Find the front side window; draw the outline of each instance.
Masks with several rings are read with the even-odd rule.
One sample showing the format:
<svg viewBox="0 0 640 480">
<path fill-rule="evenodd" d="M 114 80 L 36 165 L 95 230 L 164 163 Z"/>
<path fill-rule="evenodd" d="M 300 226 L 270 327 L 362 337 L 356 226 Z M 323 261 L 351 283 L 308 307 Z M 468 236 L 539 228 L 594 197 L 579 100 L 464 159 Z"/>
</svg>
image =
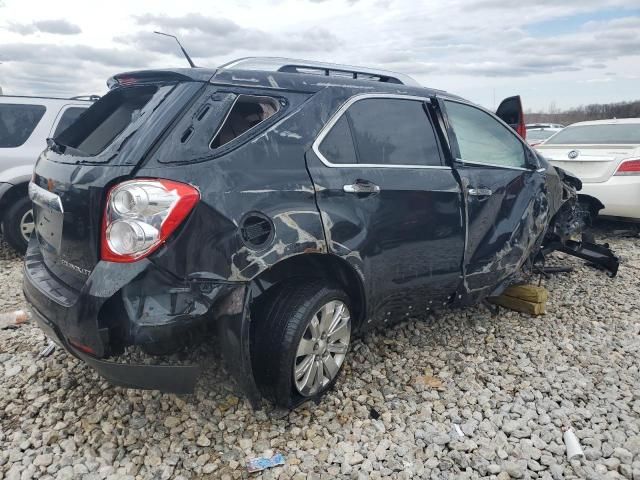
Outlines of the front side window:
<svg viewBox="0 0 640 480">
<path fill-rule="evenodd" d="M 57 137 L 60 133 L 67 129 L 70 125 L 78 119 L 81 114 L 85 112 L 86 108 L 84 107 L 68 107 L 63 113 L 56 127 L 53 137 Z"/>
<path fill-rule="evenodd" d="M 441 162 L 437 139 L 422 101 L 390 98 L 365 98 L 352 104 L 336 123 L 320 144 L 319 150 L 326 159 L 333 163 L 354 163 L 380 165 L 440 166 Z"/>
<path fill-rule="evenodd" d="M 499 166 L 525 168 L 527 167 L 524 146 L 516 137 L 513 131 L 482 110 L 471 106 L 455 102 L 445 101 L 448 119 L 454 130 L 459 150 L 459 156 L 462 161 Z"/>
<path fill-rule="evenodd" d="M 24 144 L 34 130 L 46 111 L 46 107 L 42 105 L 10 104 L 0 104 L 0 148 L 13 148 L 18 147 Z"/>
</svg>

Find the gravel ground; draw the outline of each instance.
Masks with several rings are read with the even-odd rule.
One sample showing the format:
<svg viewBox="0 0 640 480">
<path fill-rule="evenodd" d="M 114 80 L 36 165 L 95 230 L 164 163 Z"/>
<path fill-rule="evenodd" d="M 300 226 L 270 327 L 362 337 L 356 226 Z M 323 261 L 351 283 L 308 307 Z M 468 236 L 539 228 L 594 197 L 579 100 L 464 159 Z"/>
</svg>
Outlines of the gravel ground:
<svg viewBox="0 0 640 480">
<path fill-rule="evenodd" d="M 294 412 L 254 411 L 237 395 L 219 367 L 213 366 L 207 384 L 190 397 L 112 388 L 88 368 L 60 350 L 43 359 L 38 354 L 45 344 L 43 334 L 31 324 L 0 332 L 0 479 L 57 478 L 141 478 L 245 478 L 245 459 L 278 451 L 286 455 L 287 465 L 265 471 L 262 478 L 544 478 L 640 478 L 640 296 L 640 240 L 611 230 L 630 228 L 623 224 L 600 224 L 597 237 L 609 241 L 624 262 L 615 280 L 570 258 L 559 261 L 576 266 L 573 273 L 556 275 L 542 283 L 551 291 L 546 316 L 536 318 L 504 310 L 495 319 L 483 307 L 444 313 L 425 321 L 405 321 L 383 333 L 373 333 L 356 342 L 338 386 L 318 404 L 307 404 Z M 20 260 L 0 244 L 0 312 L 23 307 Z M 571 424 L 585 451 L 586 459 L 567 461 L 561 428 Z"/>
</svg>

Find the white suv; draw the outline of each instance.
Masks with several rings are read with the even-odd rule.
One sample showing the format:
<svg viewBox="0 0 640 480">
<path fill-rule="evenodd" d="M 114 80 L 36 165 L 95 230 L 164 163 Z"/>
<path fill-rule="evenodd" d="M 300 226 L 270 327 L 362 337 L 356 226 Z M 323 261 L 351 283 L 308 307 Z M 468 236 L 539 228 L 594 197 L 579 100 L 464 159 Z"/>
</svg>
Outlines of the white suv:
<svg viewBox="0 0 640 480">
<path fill-rule="evenodd" d="M 46 146 L 46 139 L 55 136 L 74 122 L 99 96 L 75 97 L 70 99 L 12 96 L 0 95 L 0 219 L 4 239 L 20 252 L 24 252 L 33 227 L 33 216 L 31 212 L 31 202 L 27 193 L 27 187 L 32 175 L 32 171 L 37 158 Z"/>
<path fill-rule="evenodd" d="M 640 118 L 627 118 L 581 122 L 570 125 L 541 144 L 536 146 L 537 150 L 554 164 L 576 175 L 584 183 L 580 193 L 583 200 L 590 201 L 592 197 L 604 204 L 604 209 L 599 212 L 603 215 L 640 220 Z"/>
</svg>

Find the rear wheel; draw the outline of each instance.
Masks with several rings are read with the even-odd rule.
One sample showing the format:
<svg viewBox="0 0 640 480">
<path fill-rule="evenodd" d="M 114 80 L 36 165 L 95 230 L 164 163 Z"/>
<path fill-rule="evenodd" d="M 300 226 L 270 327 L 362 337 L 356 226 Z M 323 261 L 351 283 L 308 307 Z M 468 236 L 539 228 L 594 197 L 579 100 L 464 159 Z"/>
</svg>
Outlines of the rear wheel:
<svg viewBox="0 0 640 480">
<path fill-rule="evenodd" d="M 12 203 L 5 214 L 3 222 L 3 232 L 5 240 L 16 250 L 21 253 L 25 253 L 29 239 L 34 227 L 34 220 L 31 200 L 27 197 L 21 197 Z"/>
<path fill-rule="evenodd" d="M 308 398 L 318 397 L 331 388 L 337 379 L 345 360 L 350 345 L 352 324 L 347 296 L 341 289 L 327 285 L 321 279 L 286 283 L 281 286 L 268 304 L 263 308 L 253 333 L 252 349 L 253 367 L 257 382 L 266 397 L 282 407 L 289 408 Z"/>
</svg>

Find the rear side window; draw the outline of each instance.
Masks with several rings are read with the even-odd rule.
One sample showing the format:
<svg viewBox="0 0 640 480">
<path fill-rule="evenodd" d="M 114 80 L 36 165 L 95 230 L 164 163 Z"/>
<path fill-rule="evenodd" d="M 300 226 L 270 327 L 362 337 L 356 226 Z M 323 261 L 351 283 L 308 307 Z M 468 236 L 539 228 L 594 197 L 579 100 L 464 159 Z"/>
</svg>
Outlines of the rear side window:
<svg viewBox="0 0 640 480">
<path fill-rule="evenodd" d="M 496 166 L 526 168 L 526 161 L 524 147 L 518 139 L 513 130 L 507 128 L 501 123 L 490 115 L 480 109 L 467 105 L 449 101 L 445 101 L 448 118 L 453 128 L 459 149 L 460 159 L 467 162 L 478 163 Z"/>
<path fill-rule="evenodd" d="M 13 148 L 18 147 L 24 144 L 32 133 L 43 116 L 46 110 L 45 106 L 41 105 L 9 104 L 0 104 L 0 148 Z"/>
<path fill-rule="evenodd" d="M 348 113 L 358 154 L 359 163 L 370 164 L 411 165 L 428 165 L 437 166 L 441 165 L 437 141 L 422 101 L 376 98 L 357 101 L 348 109 Z"/>
<path fill-rule="evenodd" d="M 339 164 L 352 164 L 440 166 L 441 162 L 437 140 L 433 128 L 421 101 L 388 98 L 373 98 L 359 100 L 352 104 L 324 138 L 319 147 L 319 151 L 329 162 Z"/>
<path fill-rule="evenodd" d="M 57 137 L 60 133 L 67 129 L 70 125 L 78 119 L 80 115 L 86 111 L 86 107 L 68 107 L 63 113 L 56 127 L 53 137 Z"/>
<path fill-rule="evenodd" d="M 243 95 L 239 95 L 232 106 L 220 128 L 214 137 L 211 143 L 211 148 L 215 149 L 220 147 L 255 127 L 277 113 L 280 107 L 279 102 L 274 98 L 262 96 Z"/>
<path fill-rule="evenodd" d="M 146 104 L 150 101 L 158 89 L 154 86 L 119 88 L 110 92 L 86 111 L 82 122 L 75 122 L 68 128 L 60 133 L 56 140 L 63 145 L 71 147 L 87 155 L 92 156 L 99 154 L 130 124 L 138 118 Z"/>
<path fill-rule="evenodd" d="M 346 115 L 342 115 L 322 141 L 319 147 L 321 154 L 332 163 L 343 164 L 356 164 L 357 162 L 353 140 Z"/>
</svg>

